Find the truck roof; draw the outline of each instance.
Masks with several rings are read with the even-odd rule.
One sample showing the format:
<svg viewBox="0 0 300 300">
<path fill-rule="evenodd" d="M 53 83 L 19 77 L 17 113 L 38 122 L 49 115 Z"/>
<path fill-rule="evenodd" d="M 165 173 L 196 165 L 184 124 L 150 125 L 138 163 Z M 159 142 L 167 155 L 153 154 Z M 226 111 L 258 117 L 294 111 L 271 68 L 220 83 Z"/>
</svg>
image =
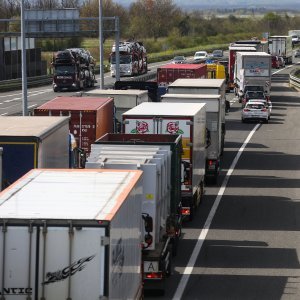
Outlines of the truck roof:
<svg viewBox="0 0 300 300">
<path fill-rule="evenodd" d="M 165 65 L 158 67 L 158 69 L 199 69 L 204 68 L 207 66 L 204 64 L 169 64 Z"/>
<path fill-rule="evenodd" d="M 271 55 L 265 52 L 238 52 L 240 56 L 259 56 L 266 57 L 270 57 Z"/>
<path fill-rule="evenodd" d="M 172 99 L 177 99 L 183 102 L 188 103 L 206 103 L 206 112 L 218 112 L 219 110 L 221 95 L 216 95 L 186 94 L 164 94 L 166 95 L 162 95 L 162 101 L 164 101 L 164 99 L 170 99 L 172 102 Z M 177 101 L 176 104 L 178 103 Z"/>
<path fill-rule="evenodd" d="M 222 86 L 225 82 L 225 79 L 199 79 L 189 78 L 187 79 L 178 79 L 169 85 L 169 87 L 186 87 L 205 88 L 218 88 Z"/>
<path fill-rule="evenodd" d="M 283 38 L 292 37 L 289 35 L 276 35 L 272 36 L 269 36 L 269 38 Z"/>
<path fill-rule="evenodd" d="M 137 96 L 141 95 L 148 94 L 148 91 L 146 90 L 131 89 L 123 90 L 105 89 L 96 89 L 89 91 L 85 92 L 85 94 L 90 95 L 139 95 Z"/>
<path fill-rule="evenodd" d="M 0 218 L 9 219 L 40 219 L 71 220 L 105 220 L 110 221 L 118 210 L 136 184 L 143 172 L 136 170 L 106 170 L 100 169 L 84 170 L 34 169 L 28 173 L 9 187 L 0 193 Z"/>
<path fill-rule="evenodd" d="M 0 137 L 9 136 L 28 136 L 41 137 L 60 126 L 64 124 L 69 122 L 69 117 L 40 116 L 4 116 L 0 118 Z"/>
<path fill-rule="evenodd" d="M 229 50 L 234 50 L 236 51 L 240 50 L 245 51 L 256 51 L 256 48 L 253 46 L 244 46 L 238 45 L 240 46 L 229 46 Z"/>
<path fill-rule="evenodd" d="M 45 103 L 37 108 L 38 109 L 45 109 L 49 110 L 53 109 L 66 110 L 96 110 L 103 106 L 107 103 L 113 100 L 112 98 L 86 97 L 69 97 L 59 96 Z"/>
<path fill-rule="evenodd" d="M 155 115 L 156 116 L 193 116 L 200 110 L 205 106 L 205 104 L 195 103 L 176 103 L 176 105 L 173 103 L 151 102 L 144 102 L 122 114 L 123 116 L 130 115 L 141 115 L 147 116 L 147 115 L 151 116 Z"/>
</svg>

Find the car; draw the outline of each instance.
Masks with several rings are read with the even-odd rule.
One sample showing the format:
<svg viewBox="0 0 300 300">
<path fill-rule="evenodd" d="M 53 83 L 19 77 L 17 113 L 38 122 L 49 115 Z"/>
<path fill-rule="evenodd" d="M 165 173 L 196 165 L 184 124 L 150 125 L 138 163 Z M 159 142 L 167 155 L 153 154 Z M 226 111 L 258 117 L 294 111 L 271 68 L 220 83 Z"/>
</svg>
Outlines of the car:
<svg viewBox="0 0 300 300">
<path fill-rule="evenodd" d="M 274 68 L 279 69 L 280 65 L 279 58 L 278 56 L 272 56 L 272 68 Z"/>
<path fill-rule="evenodd" d="M 194 56 L 194 60 L 196 61 L 201 60 L 205 60 L 209 57 L 207 52 L 205 51 L 199 51 L 195 52 Z"/>
<path fill-rule="evenodd" d="M 285 61 L 283 57 L 280 56 L 278 57 L 279 61 L 279 67 L 283 67 L 284 69 L 285 65 Z"/>
<path fill-rule="evenodd" d="M 265 99 L 249 99 L 247 103 L 259 102 L 264 104 L 265 106 L 268 110 L 268 119 L 270 119 L 272 107 L 272 103 L 269 101 Z"/>
<path fill-rule="evenodd" d="M 294 53 L 294 57 L 300 57 L 300 49 L 296 49 Z"/>
<path fill-rule="evenodd" d="M 241 117 L 241 121 L 244 122 L 252 120 L 254 121 L 257 120 L 263 121 L 266 123 L 268 123 L 269 118 L 269 114 L 268 109 L 264 104 L 258 101 L 254 102 L 248 102 L 242 110 Z"/>
<path fill-rule="evenodd" d="M 173 64 L 181 64 L 186 63 L 186 59 L 185 56 L 175 56 L 172 61 Z"/>
<path fill-rule="evenodd" d="M 215 50 L 213 50 L 212 55 L 213 58 L 222 58 L 223 56 L 223 50 L 217 49 Z"/>
<path fill-rule="evenodd" d="M 251 99 L 255 99 L 268 100 L 265 94 L 263 93 L 265 92 L 259 91 L 255 91 L 247 90 L 242 99 L 242 106 L 244 107 L 247 102 Z"/>
</svg>

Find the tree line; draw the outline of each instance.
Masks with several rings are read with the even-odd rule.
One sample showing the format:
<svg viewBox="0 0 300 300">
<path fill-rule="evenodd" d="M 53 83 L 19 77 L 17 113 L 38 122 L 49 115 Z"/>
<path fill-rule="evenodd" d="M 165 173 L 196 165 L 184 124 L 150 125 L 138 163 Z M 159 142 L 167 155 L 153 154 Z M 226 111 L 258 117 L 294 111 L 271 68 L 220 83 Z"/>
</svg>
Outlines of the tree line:
<svg viewBox="0 0 300 300">
<path fill-rule="evenodd" d="M 103 17 L 119 16 L 120 21 L 121 39 L 151 39 L 156 42 L 158 48 L 167 49 L 171 47 L 174 49 L 187 48 L 192 47 L 198 44 L 229 42 L 242 38 L 249 38 L 253 36 L 260 37 L 263 32 L 268 32 L 272 35 L 286 35 L 289 29 L 300 29 L 300 16 L 291 16 L 286 13 L 281 14 L 274 12 L 269 12 L 261 17 L 250 16 L 246 18 L 242 18 L 237 15 L 231 14 L 226 17 L 221 17 L 211 14 L 208 18 L 203 11 L 185 11 L 175 4 L 173 0 L 139 0 L 133 1 L 129 7 L 124 7 L 111 0 L 103 0 Z M 99 17 L 99 0 L 25 0 L 25 9 L 42 9 L 79 8 L 81 18 L 88 17 Z M 0 3 L 0 19 L 20 18 L 20 0 L 2 0 Z M 87 22 L 82 26 L 98 28 L 97 21 L 93 22 Z M 0 31 L 8 31 L 4 24 L 0 23 Z M 111 37 L 112 33 L 106 30 L 105 38 Z M 111 24 L 104 24 L 104 27 L 109 27 Z M 167 39 L 160 43 L 160 38 Z"/>
</svg>

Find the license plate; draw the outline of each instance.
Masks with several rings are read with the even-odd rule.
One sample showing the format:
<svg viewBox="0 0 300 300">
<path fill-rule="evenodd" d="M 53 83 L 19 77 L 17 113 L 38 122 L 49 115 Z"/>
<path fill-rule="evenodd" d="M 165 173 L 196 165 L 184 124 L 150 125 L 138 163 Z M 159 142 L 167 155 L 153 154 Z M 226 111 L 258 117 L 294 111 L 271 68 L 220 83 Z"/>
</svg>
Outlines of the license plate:
<svg viewBox="0 0 300 300">
<path fill-rule="evenodd" d="M 159 270 L 159 263 L 156 261 L 144 261 L 144 272 L 158 272 Z"/>
</svg>

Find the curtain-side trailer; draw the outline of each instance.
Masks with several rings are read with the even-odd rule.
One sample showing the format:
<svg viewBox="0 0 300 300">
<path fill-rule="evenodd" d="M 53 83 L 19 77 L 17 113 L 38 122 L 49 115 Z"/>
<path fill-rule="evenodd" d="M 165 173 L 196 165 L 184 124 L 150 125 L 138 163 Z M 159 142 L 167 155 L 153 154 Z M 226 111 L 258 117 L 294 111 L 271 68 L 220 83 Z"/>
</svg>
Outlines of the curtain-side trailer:
<svg viewBox="0 0 300 300">
<path fill-rule="evenodd" d="M 143 172 L 136 170 L 66 170 L 35 169 L 28 173 L 11 186 L 0 193 L 0 291 L 2 299 L 45 299 L 49 300 L 68 299 L 78 300 L 87 299 L 141 299 L 143 291 L 141 273 L 141 197 L 142 189 L 140 181 Z"/>
</svg>

